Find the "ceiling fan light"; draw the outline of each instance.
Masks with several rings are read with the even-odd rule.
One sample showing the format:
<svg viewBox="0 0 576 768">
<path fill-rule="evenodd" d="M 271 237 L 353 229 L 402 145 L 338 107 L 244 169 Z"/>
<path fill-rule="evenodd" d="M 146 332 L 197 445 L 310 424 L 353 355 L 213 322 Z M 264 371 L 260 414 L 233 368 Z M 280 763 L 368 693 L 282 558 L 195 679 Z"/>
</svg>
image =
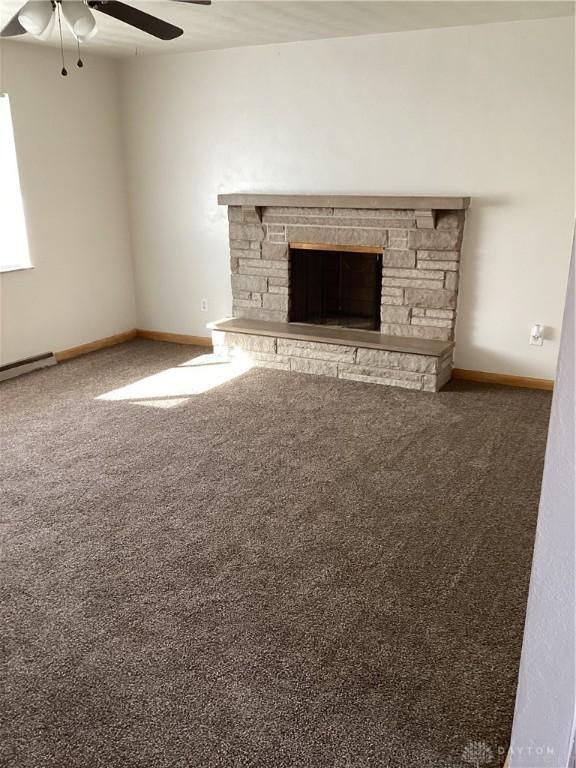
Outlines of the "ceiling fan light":
<svg viewBox="0 0 576 768">
<path fill-rule="evenodd" d="M 18 15 L 18 20 L 21 26 L 28 32 L 33 35 L 38 36 L 42 35 L 47 28 L 52 17 L 53 9 L 50 0 L 29 0 L 22 8 Z"/>
<path fill-rule="evenodd" d="M 38 39 L 45 41 L 46 40 L 50 39 L 56 23 L 56 17 L 55 13 L 52 13 L 51 17 L 48 24 L 45 29 L 41 35 L 37 35 Z"/>
<path fill-rule="evenodd" d="M 92 13 L 88 6 L 80 0 L 62 0 L 61 7 L 64 17 L 68 25 L 78 42 L 83 43 L 92 37 L 97 32 L 96 22 Z"/>
</svg>

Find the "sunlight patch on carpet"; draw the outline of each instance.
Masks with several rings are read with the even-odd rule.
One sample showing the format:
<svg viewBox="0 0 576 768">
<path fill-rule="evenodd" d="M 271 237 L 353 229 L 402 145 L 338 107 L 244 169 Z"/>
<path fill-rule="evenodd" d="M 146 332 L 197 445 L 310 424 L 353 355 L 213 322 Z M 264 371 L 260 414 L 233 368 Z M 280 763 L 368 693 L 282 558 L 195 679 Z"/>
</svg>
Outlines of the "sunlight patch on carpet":
<svg viewBox="0 0 576 768">
<path fill-rule="evenodd" d="M 191 396 L 207 392 L 244 374 L 252 367 L 251 361 L 243 357 L 236 358 L 232 361 L 226 361 L 212 354 L 206 354 L 160 372 L 143 378 L 125 386 L 110 391 L 100 395 L 94 399 L 108 401 L 121 401 L 148 407 L 155 407 L 164 409 L 181 405 Z"/>
</svg>

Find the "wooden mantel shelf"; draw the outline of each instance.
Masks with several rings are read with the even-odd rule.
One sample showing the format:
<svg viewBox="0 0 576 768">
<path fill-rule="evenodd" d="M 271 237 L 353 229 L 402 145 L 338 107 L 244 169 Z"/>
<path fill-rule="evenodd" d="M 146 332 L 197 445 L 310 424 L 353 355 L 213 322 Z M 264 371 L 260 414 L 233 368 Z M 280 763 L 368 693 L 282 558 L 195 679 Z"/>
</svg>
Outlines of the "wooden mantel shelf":
<svg viewBox="0 0 576 768">
<path fill-rule="evenodd" d="M 468 208 L 470 203 L 470 197 L 420 196 L 377 196 L 355 195 L 321 195 L 297 194 L 239 193 L 217 195 L 219 205 L 269 207 L 276 206 L 291 207 L 363 208 L 370 209 L 445 210 L 464 210 Z"/>
</svg>

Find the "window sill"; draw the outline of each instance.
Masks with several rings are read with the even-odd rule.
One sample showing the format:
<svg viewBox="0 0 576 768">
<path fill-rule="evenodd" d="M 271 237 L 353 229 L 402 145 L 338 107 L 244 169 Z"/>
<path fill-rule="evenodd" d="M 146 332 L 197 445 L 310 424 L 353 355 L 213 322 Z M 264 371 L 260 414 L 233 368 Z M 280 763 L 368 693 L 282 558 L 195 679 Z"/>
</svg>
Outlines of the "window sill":
<svg viewBox="0 0 576 768">
<path fill-rule="evenodd" d="M 4 273 L 22 271 L 31 270 L 35 268 L 32 264 L 28 266 L 8 266 L 4 267 L 0 266 L 0 274 Z"/>
</svg>

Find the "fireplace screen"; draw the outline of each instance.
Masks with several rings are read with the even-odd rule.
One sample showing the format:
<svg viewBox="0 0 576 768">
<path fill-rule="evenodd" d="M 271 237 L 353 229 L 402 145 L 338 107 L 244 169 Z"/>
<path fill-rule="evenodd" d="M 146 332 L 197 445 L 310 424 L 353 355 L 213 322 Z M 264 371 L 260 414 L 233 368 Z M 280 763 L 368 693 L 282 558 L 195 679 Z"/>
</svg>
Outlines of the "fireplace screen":
<svg viewBox="0 0 576 768">
<path fill-rule="evenodd" d="M 292 248 L 290 252 L 291 264 L 291 284 L 290 321 L 295 322 L 339 326 L 361 329 L 378 330 L 380 326 L 382 255 L 378 253 L 300 249 Z"/>
</svg>

